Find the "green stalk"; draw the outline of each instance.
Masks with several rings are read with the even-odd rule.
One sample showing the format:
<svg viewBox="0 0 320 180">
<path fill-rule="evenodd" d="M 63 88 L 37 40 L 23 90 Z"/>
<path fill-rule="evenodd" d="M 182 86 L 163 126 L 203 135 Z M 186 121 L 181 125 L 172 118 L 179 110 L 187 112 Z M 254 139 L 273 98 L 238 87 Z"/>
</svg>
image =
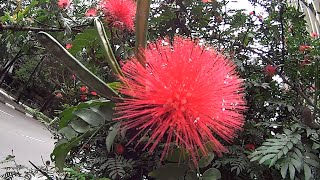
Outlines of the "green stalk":
<svg viewBox="0 0 320 180">
<path fill-rule="evenodd" d="M 119 97 L 118 93 L 115 91 L 108 85 L 89 70 L 81 63 L 66 50 L 57 40 L 50 35 L 44 32 L 39 32 L 37 35 L 38 40 L 46 49 L 48 51 L 53 54 L 55 58 L 63 64 L 72 72 L 85 84 L 92 89 L 102 96 L 115 102 L 120 100 L 114 97 Z"/>
<path fill-rule="evenodd" d="M 145 56 L 143 52 L 143 50 L 146 46 L 147 39 L 148 25 L 148 16 L 149 18 L 151 0 L 137 0 L 137 1 L 136 22 L 135 27 L 136 38 L 135 51 L 137 59 L 142 65 L 145 65 Z"/>
<path fill-rule="evenodd" d="M 97 18 L 94 20 L 94 24 L 96 28 L 98 35 L 99 35 L 100 43 L 105 53 L 106 59 L 107 62 L 109 66 L 113 71 L 116 75 L 124 76 L 118 63 L 113 52 L 110 44 L 106 33 L 104 27 L 103 23 Z"/>
<path fill-rule="evenodd" d="M 316 117 L 317 113 L 317 106 L 318 102 L 317 104 L 318 98 L 319 86 L 319 82 L 318 78 L 319 78 L 318 70 L 319 62 L 320 58 L 318 56 L 316 57 L 315 58 L 315 62 L 316 60 L 315 65 L 315 87 L 314 102 L 314 117 Z"/>
</svg>

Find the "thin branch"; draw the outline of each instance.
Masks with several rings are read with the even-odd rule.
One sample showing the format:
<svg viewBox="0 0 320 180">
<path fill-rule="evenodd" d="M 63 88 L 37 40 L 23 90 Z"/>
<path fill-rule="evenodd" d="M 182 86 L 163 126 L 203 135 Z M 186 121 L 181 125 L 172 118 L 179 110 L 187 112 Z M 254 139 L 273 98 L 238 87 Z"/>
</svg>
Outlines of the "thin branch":
<svg viewBox="0 0 320 180">
<path fill-rule="evenodd" d="M 51 28 L 45 27 L 36 27 L 26 26 L 10 25 L 4 25 L 0 23 L 0 32 L 3 31 L 9 30 L 16 31 L 29 31 L 38 32 L 42 31 L 47 32 L 62 32 L 66 30 L 65 28 L 57 28 L 49 27 Z M 72 31 L 77 32 L 81 32 L 82 30 L 83 29 L 75 28 L 71 28 Z"/>
</svg>

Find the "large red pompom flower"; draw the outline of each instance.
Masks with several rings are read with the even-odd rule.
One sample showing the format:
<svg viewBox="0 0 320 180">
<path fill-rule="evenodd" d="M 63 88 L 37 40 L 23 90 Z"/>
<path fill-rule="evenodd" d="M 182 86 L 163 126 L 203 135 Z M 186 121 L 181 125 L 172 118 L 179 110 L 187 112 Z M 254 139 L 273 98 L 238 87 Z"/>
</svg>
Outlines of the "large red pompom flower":
<svg viewBox="0 0 320 180">
<path fill-rule="evenodd" d="M 127 29 L 133 31 L 134 29 L 134 20 L 136 12 L 136 3 L 132 0 L 102 0 L 101 3 L 101 7 L 105 15 L 106 15 L 107 21 L 112 23 L 112 25 L 120 29 Z"/>
<path fill-rule="evenodd" d="M 160 142 L 165 142 L 162 158 L 166 155 L 174 143 L 178 147 L 185 149 L 190 153 L 193 160 L 196 164 L 199 158 L 197 152 L 199 148 L 205 154 L 211 149 L 220 154 L 226 150 L 224 146 L 218 141 L 218 137 L 229 142 L 236 136 L 236 131 L 241 129 L 244 122 L 243 112 L 245 108 L 244 96 L 243 92 L 242 83 L 235 71 L 235 66 L 231 62 L 211 48 L 202 46 L 191 40 L 180 37 L 175 37 L 173 46 L 170 46 L 167 40 L 160 40 L 155 43 L 149 45 L 145 52 L 147 62 L 145 66 L 141 65 L 136 59 L 131 60 L 124 65 L 123 70 L 126 78 L 121 78 L 125 85 L 120 88 L 120 92 L 126 96 L 123 102 L 117 104 L 117 109 L 121 119 L 125 119 L 124 126 L 138 130 L 137 134 L 132 140 L 142 135 L 141 141 L 148 134 L 149 140 L 145 147 L 149 148 L 149 152 L 153 152 Z M 205 143 L 213 145 L 209 148 L 206 147 Z"/>
</svg>

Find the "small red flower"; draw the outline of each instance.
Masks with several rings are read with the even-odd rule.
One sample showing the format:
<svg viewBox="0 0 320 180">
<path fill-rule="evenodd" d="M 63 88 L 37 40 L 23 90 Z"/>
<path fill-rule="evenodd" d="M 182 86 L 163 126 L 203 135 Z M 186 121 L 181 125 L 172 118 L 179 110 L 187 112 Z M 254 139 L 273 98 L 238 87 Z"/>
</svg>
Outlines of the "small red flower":
<svg viewBox="0 0 320 180">
<path fill-rule="evenodd" d="M 304 67 L 304 66 L 312 64 L 312 61 L 308 59 L 306 59 L 304 60 L 300 63 L 301 68 L 302 67 Z"/>
<path fill-rule="evenodd" d="M 124 146 L 120 144 L 116 144 L 115 147 L 115 151 L 118 155 L 122 155 L 123 154 L 125 150 Z"/>
<path fill-rule="evenodd" d="M 202 0 L 202 2 L 207 3 L 208 2 L 212 2 L 212 0 Z"/>
<path fill-rule="evenodd" d="M 101 5 L 102 9 L 106 16 L 108 22 L 112 23 L 112 25 L 120 29 L 127 29 L 133 31 L 134 29 L 134 20 L 136 12 L 136 5 L 135 1 L 131 0 L 102 0 Z"/>
<path fill-rule="evenodd" d="M 252 151 L 256 150 L 255 149 L 255 145 L 253 144 L 247 144 L 243 147 L 247 150 Z"/>
<path fill-rule="evenodd" d="M 165 142 L 161 158 L 164 158 L 173 144 L 189 151 L 192 159 L 196 163 L 199 158 L 198 149 L 204 154 L 208 154 L 208 147 L 204 146 L 208 142 L 213 146 L 209 148 L 221 155 L 226 149 L 218 140 L 217 136 L 229 142 L 236 136 L 236 132 L 242 128 L 244 118 L 242 112 L 246 109 L 245 106 L 242 82 L 235 71 L 235 65 L 230 61 L 210 47 L 201 46 L 189 39 L 180 37 L 174 37 L 174 43 L 171 47 L 168 39 L 158 41 L 149 45 L 145 51 L 146 59 L 146 66 L 142 65 L 135 59 L 130 60 L 124 65 L 123 70 L 125 77 L 119 77 L 128 86 L 123 85 L 119 90 L 124 96 L 124 102 L 118 103 L 116 109 L 120 116 L 117 120 L 126 120 L 123 125 L 128 129 L 137 129 L 138 132 L 130 142 L 131 142 L 140 135 L 142 139 L 149 134 L 149 140 L 145 145 L 144 149 L 149 148 L 149 152 L 152 153 L 160 142 Z"/>
<path fill-rule="evenodd" d="M 304 52 L 310 50 L 312 47 L 308 45 L 300 45 L 299 50 L 300 52 Z"/>
<path fill-rule="evenodd" d="M 217 23 L 221 23 L 223 21 L 223 17 L 221 16 L 217 16 L 216 15 L 215 20 Z"/>
<path fill-rule="evenodd" d="M 265 71 L 266 75 L 272 76 L 275 75 L 276 71 L 276 69 L 277 67 L 272 65 L 268 65 L 265 67 Z"/>
<path fill-rule="evenodd" d="M 72 48 L 72 44 L 68 43 L 67 45 L 66 43 L 66 48 L 67 50 Z"/>
<path fill-rule="evenodd" d="M 83 86 L 80 88 L 80 92 L 84 93 L 88 93 L 88 89 L 87 86 Z"/>
<path fill-rule="evenodd" d="M 71 0 L 58 0 L 58 6 L 62 9 L 70 8 L 69 7 L 71 3 Z"/>
<path fill-rule="evenodd" d="M 91 8 L 87 10 L 85 14 L 86 17 L 93 17 L 97 16 L 97 10 L 95 8 Z"/>
<path fill-rule="evenodd" d="M 62 93 L 58 92 L 55 96 L 57 98 L 61 99 L 63 97 Z"/>
<path fill-rule="evenodd" d="M 249 11 L 249 15 L 254 15 L 255 13 L 255 11 L 251 11 L 250 13 Z"/>
<path fill-rule="evenodd" d="M 93 96 L 97 96 L 98 94 L 96 92 L 92 91 L 91 94 Z"/>
<path fill-rule="evenodd" d="M 318 37 L 318 33 L 316 32 L 312 32 L 311 35 L 312 38 L 317 38 Z"/>
<path fill-rule="evenodd" d="M 86 101 L 88 99 L 87 96 L 88 95 L 80 95 L 80 100 L 82 101 Z"/>
</svg>

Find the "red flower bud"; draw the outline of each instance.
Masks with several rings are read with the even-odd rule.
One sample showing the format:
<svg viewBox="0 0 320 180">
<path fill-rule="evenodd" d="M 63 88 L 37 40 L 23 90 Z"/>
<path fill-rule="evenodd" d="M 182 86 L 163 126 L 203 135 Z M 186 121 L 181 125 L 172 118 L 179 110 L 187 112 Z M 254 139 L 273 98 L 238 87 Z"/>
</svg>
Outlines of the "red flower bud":
<svg viewBox="0 0 320 180">
<path fill-rule="evenodd" d="M 80 95 L 80 100 L 82 101 L 86 101 L 88 99 L 87 96 L 88 95 Z"/>
<path fill-rule="evenodd" d="M 80 92 L 85 93 L 89 92 L 88 91 L 88 90 L 87 86 L 83 86 L 80 88 Z"/>
<path fill-rule="evenodd" d="M 256 150 L 255 149 L 255 145 L 253 144 L 247 144 L 243 147 L 247 150 L 252 151 Z"/>
<path fill-rule="evenodd" d="M 119 155 L 123 154 L 125 150 L 124 146 L 120 144 L 116 144 L 115 147 L 115 152 Z"/>
<path fill-rule="evenodd" d="M 91 95 L 95 96 L 99 95 L 95 92 L 93 91 L 92 90 Z"/>
<path fill-rule="evenodd" d="M 318 37 L 318 33 L 316 32 L 312 32 L 311 35 L 312 38 L 317 38 Z"/>
<path fill-rule="evenodd" d="M 72 48 L 72 44 L 68 43 L 67 45 L 66 43 L 66 48 L 67 50 Z"/>
<path fill-rule="evenodd" d="M 275 75 L 276 71 L 276 69 L 277 67 L 272 65 L 268 65 L 265 67 L 265 71 L 266 75 L 272 76 Z"/>
</svg>

